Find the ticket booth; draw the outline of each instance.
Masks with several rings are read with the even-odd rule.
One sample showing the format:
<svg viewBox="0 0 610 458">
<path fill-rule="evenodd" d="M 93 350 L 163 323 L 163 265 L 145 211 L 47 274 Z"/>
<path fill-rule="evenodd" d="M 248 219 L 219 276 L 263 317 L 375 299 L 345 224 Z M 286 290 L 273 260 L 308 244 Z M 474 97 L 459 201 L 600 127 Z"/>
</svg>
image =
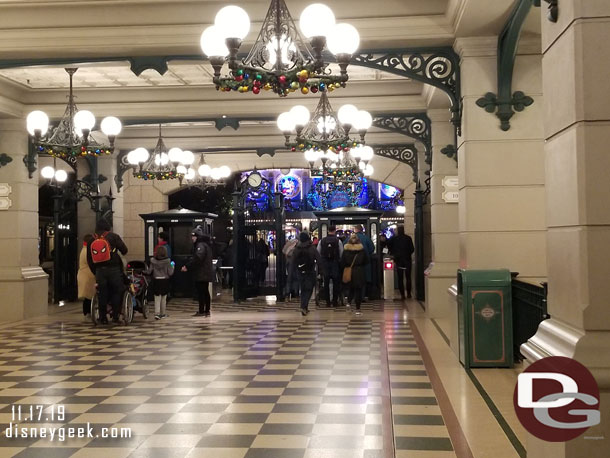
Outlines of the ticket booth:
<svg viewBox="0 0 610 458">
<path fill-rule="evenodd" d="M 217 214 L 193 211 L 179 207 L 175 209 L 147 214 L 139 214 L 145 223 L 145 256 L 147 263 L 153 255 L 159 233 L 164 232 L 168 233 L 172 260 L 176 262 L 175 271 L 171 281 L 171 296 L 176 297 L 193 297 L 193 284 L 190 272 L 182 272 L 181 269 L 192 255 L 193 247 L 191 236 L 191 231 L 198 225 L 202 226 L 204 233 L 212 238 L 213 232 L 213 222 L 217 218 Z"/>
</svg>

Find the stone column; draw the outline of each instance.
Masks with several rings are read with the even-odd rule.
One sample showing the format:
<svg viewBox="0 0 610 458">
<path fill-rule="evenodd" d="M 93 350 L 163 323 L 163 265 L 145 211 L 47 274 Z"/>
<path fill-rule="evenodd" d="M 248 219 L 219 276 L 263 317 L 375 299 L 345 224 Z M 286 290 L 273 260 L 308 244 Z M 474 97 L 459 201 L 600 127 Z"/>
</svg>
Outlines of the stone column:
<svg viewBox="0 0 610 458">
<path fill-rule="evenodd" d="M 3 196 L 11 200 L 11 207 L 0 212 L 0 284 L 0 322 L 16 321 L 46 314 L 48 306 L 48 277 L 39 266 L 38 203 L 38 170 L 30 180 L 22 158 L 27 155 L 28 145 L 28 137 L 23 119 L 0 120 L 0 154 L 6 154 L 12 158 L 11 162 L 0 168 L 0 185 L 8 196 Z M 10 194 L 6 192 L 10 188 Z"/>
<path fill-rule="evenodd" d="M 548 238 L 547 249 L 549 288 L 548 309 L 551 319 L 542 322 L 535 336 L 522 346 L 522 351 L 530 362 L 546 356 L 566 356 L 578 360 L 591 370 L 598 383 L 601 394 L 601 424 L 590 428 L 585 434 L 567 443 L 547 443 L 528 436 L 527 444 L 528 458 L 546 457 L 571 458 L 608 456 L 610 448 L 610 291 L 608 284 L 610 277 L 610 182 L 608 175 L 610 160 L 608 149 L 610 142 L 610 87 L 607 76 L 610 70 L 610 5 L 607 1 L 563 0 L 559 2 L 558 23 L 550 23 L 543 14 L 543 78 L 545 94 L 544 113 L 546 169 Z"/>
<path fill-rule="evenodd" d="M 433 156 L 431 176 L 431 192 L 429 196 L 429 201 L 431 205 L 431 253 L 433 265 L 426 278 L 426 313 L 428 317 L 438 319 L 440 324 L 447 335 L 451 335 L 450 318 L 456 315 L 456 310 L 449 308 L 447 297 L 447 289 L 456 279 L 459 257 L 458 207 L 458 203 L 445 203 L 442 197 L 443 187 L 443 179 L 447 176 L 457 176 L 457 164 L 455 160 L 441 153 L 441 149 L 454 142 L 454 130 L 450 120 L 450 114 L 448 109 L 428 110 L 428 115 L 431 120 L 431 125 L 433 148 Z"/>
<path fill-rule="evenodd" d="M 497 92 L 496 72 L 497 64 L 497 37 L 458 38 L 455 46 L 461 57 L 461 75 L 463 103 L 462 135 L 458 140 L 459 176 L 459 191 L 460 267 L 474 269 L 506 268 L 520 273 L 520 278 L 536 282 L 546 278 L 546 235 L 542 111 L 543 105 L 541 83 L 541 54 L 517 55 L 513 80 L 513 91 L 520 90 L 534 99 L 534 104 L 513 116 L 510 131 L 501 131 L 499 119 L 476 105 L 476 101 L 488 92 Z M 532 49 L 539 48 L 539 43 L 535 43 Z"/>
</svg>

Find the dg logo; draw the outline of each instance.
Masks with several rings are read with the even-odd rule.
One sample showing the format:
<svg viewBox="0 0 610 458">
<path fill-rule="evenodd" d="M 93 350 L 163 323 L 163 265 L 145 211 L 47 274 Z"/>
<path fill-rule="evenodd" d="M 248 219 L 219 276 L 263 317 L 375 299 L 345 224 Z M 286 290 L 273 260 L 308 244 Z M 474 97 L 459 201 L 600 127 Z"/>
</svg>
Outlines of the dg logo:
<svg viewBox="0 0 610 458">
<path fill-rule="evenodd" d="M 600 423 L 599 390 L 597 383 L 588 369 L 574 359 L 563 357 L 549 357 L 536 362 L 519 375 L 517 385 L 514 392 L 514 404 L 518 418 L 528 432 L 540 439 L 552 442 L 563 442 L 571 440 L 581 435 L 590 427 Z"/>
</svg>

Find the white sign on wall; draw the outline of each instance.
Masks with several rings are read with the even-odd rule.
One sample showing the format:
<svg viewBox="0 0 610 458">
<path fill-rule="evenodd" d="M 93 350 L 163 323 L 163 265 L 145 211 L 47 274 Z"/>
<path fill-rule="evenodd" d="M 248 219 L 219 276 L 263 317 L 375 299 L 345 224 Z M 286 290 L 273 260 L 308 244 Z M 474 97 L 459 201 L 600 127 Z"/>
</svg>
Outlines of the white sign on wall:
<svg viewBox="0 0 610 458">
<path fill-rule="evenodd" d="M 442 181 L 443 189 L 442 197 L 445 203 L 459 203 L 459 193 L 458 189 L 459 185 L 457 176 L 445 176 Z"/>
<path fill-rule="evenodd" d="M 9 196 L 12 191 L 11 186 L 7 183 L 0 183 L 0 210 L 8 210 L 12 206 L 12 202 L 8 196 Z"/>
<path fill-rule="evenodd" d="M 0 197 L 7 197 L 12 191 L 12 190 L 11 186 L 7 183 L 0 183 Z"/>
</svg>

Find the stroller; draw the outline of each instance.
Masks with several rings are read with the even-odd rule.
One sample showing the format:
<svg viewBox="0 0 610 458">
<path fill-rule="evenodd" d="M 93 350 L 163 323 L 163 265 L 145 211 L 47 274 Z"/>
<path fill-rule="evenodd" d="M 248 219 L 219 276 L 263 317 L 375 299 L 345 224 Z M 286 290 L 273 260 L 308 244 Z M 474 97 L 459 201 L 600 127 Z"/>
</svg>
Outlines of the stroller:
<svg viewBox="0 0 610 458">
<path fill-rule="evenodd" d="M 147 267 L 145 261 L 131 261 L 127 264 L 126 273 L 129 283 L 129 288 L 133 297 L 134 310 L 140 313 L 147 319 L 149 314 L 148 295 L 148 281 L 143 272 Z"/>
</svg>

